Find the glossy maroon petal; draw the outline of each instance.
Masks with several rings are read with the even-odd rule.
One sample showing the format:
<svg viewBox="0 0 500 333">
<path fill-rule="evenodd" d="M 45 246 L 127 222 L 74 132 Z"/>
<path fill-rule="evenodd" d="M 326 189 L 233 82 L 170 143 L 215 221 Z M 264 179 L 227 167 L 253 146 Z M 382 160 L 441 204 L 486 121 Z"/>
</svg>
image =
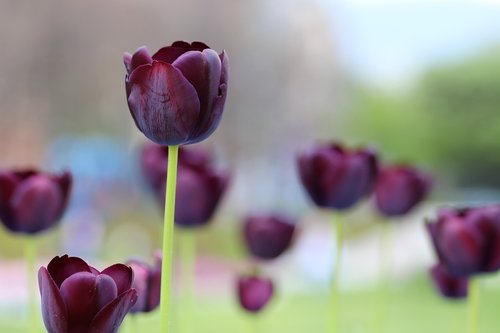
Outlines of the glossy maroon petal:
<svg viewBox="0 0 500 333">
<path fill-rule="evenodd" d="M 160 304 L 161 284 L 161 261 L 159 266 L 152 268 L 149 275 L 149 279 L 148 283 L 149 283 L 148 297 L 146 311 L 147 312 L 155 310 Z"/>
<path fill-rule="evenodd" d="M 137 293 L 133 288 L 119 295 L 119 296 L 99 311 L 90 324 L 89 333 L 116 333 L 118 330 L 124 318 L 133 306 L 137 300 Z"/>
<path fill-rule="evenodd" d="M 62 199 L 58 215 L 55 219 L 60 219 L 65 211 L 68 204 L 69 199 L 72 186 L 72 177 L 71 173 L 67 172 L 65 172 L 60 175 L 54 177 L 54 181 L 59 185 L 62 195 Z"/>
<path fill-rule="evenodd" d="M 210 48 L 206 44 L 199 42 L 193 42 L 192 44 L 182 41 L 176 41 L 170 46 L 165 47 L 161 49 L 152 56 L 153 60 L 161 61 L 166 63 L 171 64 L 180 56 L 185 53 L 191 51 L 201 51 L 205 49 Z"/>
<path fill-rule="evenodd" d="M 7 172 L 2 172 L 0 175 L 0 218 L 9 229 L 13 229 L 15 224 L 12 214 L 12 210 L 10 206 L 10 201 L 13 194 L 15 190 L 19 183 L 18 179 L 14 174 Z"/>
<path fill-rule="evenodd" d="M 70 276 L 76 273 L 81 272 L 92 272 L 89 266 L 83 259 L 76 257 L 69 257 L 67 254 L 61 257 L 57 256 L 53 258 L 47 266 L 47 269 L 57 286 L 60 287 L 64 280 Z"/>
<path fill-rule="evenodd" d="M 134 278 L 132 286 L 137 292 L 137 301 L 131 310 L 132 313 L 143 312 L 147 309 L 148 304 L 149 278 L 150 271 L 148 265 L 138 260 L 132 260 L 126 263 L 132 268 L 134 274 Z"/>
<path fill-rule="evenodd" d="M 145 46 L 141 46 L 143 47 L 138 48 L 133 55 L 130 62 L 130 69 L 129 74 L 133 71 L 140 66 L 148 64 L 152 64 L 153 60 Z"/>
<path fill-rule="evenodd" d="M 117 289 L 118 294 L 120 294 L 131 288 L 134 277 L 131 267 L 121 264 L 115 264 L 107 268 L 102 271 L 101 274 L 105 274 L 111 277 L 116 283 Z"/>
<path fill-rule="evenodd" d="M 453 299 L 462 299 L 467 297 L 468 291 L 468 278 L 454 276 L 448 272 L 444 265 L 438 264 L 431 268 L 430 273 L 435 286 L 442 296 Z"/>
<path fill-rule="evenodd" d="M 274 287 L 272 281 L 269 279 L 260 277 L 252 276 L 246 276 L 244 277 L 240 277 L 238 281 L 238 293 L 240 304 L 242 308 L 249 312 L 255 313 L 261 311 L 267 304 L 270 300 L 274 292 Z"/>
<path fill-rule="evenodd" d="M 129 77 L 129 81 L 131 85 L 130 94 L 128 98 L 129 108 L 138 128 L 151 140 L 161 145 L 175 145 L 186 142 L 199 117 L 200 105 L 196 91 L 192 85 L 187 81 L 179 70 L 168 64 L 162 62 L 154 61 L 152 65 L 144 65 L 135 69 Z"/>
<path fill-rule="evenodd" d="M 41 298 L 41 303 L 42 315 L 47 331 L 53 333 L 69 333 L 68 320 L 68 316 L 66 311 L 66 307 L 63 300 L 58 287 L 50 275 L 48 270 L 44 267 L 41 267 L 38 272 L 38 281 Z"/>
<path fill-rule="evenodd" d="M 127 73 L 127 75 L 130 74 L 132 66 L 131 64 L 132 60 L 132 54 L 128 53 L 130 52 L 125 52 L 123 56 L 123 60 Z"/>
</svg>

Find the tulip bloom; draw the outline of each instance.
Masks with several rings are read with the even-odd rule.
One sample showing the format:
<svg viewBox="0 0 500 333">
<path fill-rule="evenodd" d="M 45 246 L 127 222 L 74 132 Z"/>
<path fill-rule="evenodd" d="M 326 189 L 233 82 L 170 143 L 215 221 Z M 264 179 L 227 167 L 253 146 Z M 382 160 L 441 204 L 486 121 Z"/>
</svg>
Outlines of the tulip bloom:
<svg viewBox="0 0 500 333">
<path fill-rule="evenodd" d="M 245 240 L 250 253 L 254 256 L 261 259 L 273 259 L 277 257 L 290 247 L 292 242 L 295 230 L 295 221 L 283 216 L 275 215 L 254 215 L 246 218 L 243 231 Z"/>
<path fill-rule="evenodd" d="M 238 295 L 240 304 L 243 309 L 251 313 L 256 313 L 262 310 L 267 305 L 274 293 L 274 286 L 271 279 L 255 276 L 243 276 L 238 279 Z"/>
<path fill-rule="evenodd" d="M 145 47 L 140 48 L 132 55 L 125 52 L 124 61 L 127 72 L 125 80 L 128 105 L 132 116 L 138 128 L 144 135 L 157 144 L 170 146 L 195 143 L 204 140 L 214 132 L 221 121 L 226 97 L 229 70 L 228 57 L 224 51 L 219 55 L 202 42 L 189 43 L 181 41 L 176 41 L 170 46 L 164 47 L 151 56 Z"/>
<path fill-rule="evenodd" d="M 195 227 L 205 225 L 212 217 L 229 183 L 229 172 L 218 169 L 212 163 L 210 154 L 206 151 L 201 149 L 186 149 L 180 146 L 176 195 L 175 218 L 176 225 L 183 227 Z M 165 167 L 168 157 L 168 149 L 155 144 L 149 144 L 142 149 L 141 162 L 143 172 L 148 183 L 153 190 L 162 206 L 165 198 L 165 182 L 167 171 Z"/>
<path fill-rule="evenodd" d="M 8 230 L 17 233 L 33 234 L 41 232 L 51 228 L 61 219 L 67 205 L 72 183 L 71 173 L 65 172 L 59 175 L 53 174 L 46 174 L 33 170 L 24 170 L 22 171 L 6 171 L 0 172 L 0 219 Z"/>
<path fill-rule="evenodd" d="M 409 166 L 400 165 L 396 165 L 385 168 L 380 172 L 375 189 L 375 197 L 377 207 L 380 213 L 386 216 L 392 217 L 405 215 L 409 212 L 422 201 L 423 201 L 429 192 L 431 187 L 431 181 L 429 177 L 422 172 Z"/>
<path fill-rule="evenodd" d="M 375 153 L 368 149 L 348 150 L 337 144 L 322 144 L 314 147 L 300 154 L 298 158 L 298 169 L 302 183 L 313 201 L 317 206 L 338 210 L 342 210 L 350 208 L 354 205 L 362 198 L 370 194 L 374 185 L 377 174 L 377 159 Z"/>
<path fill-rule="evenodd" d="M 451 274 L 455 276 L 467 277 L 478 274 L 498 271 L 500 268 L 500 206 L 490 206 L 486 207 L 454 210 L 449 209 L 439 212 L 437 220 L 426 224 L 432 240 L 440 262 L 447 270 Z"/>
<path fill-rule="evenodd" d="M 442 296 L 452 299 L 461 299 L 467 297 L 468 289 L 468 279 L 464 277 L 457 277 L 450 274 L 445 267 L 441 264 L 437 264 L 431 268 L 430 273 L 435 286 Z"/>
<path fill-rule="evenodd" d="M 130 267 L 120 264 L 113 265 L 100 272 L 79 258 L 65 255 L 61 257 L 57 256 L 45 267 L 41 267 L 38 274 L 39 287 L 41 296 L 42 314 L 46 329 L 50 333 L 116 333 L 125 316 L 135 303 L 137 299 L 137 292 L 131 288 L 133 277 L 133 273 Z"/>
<path fill-rule="evenodd" d="M 161 269 L 161 257 L 157 257 L 156 263 L 152 266 L 138 260 L 131 260 L 126 263 L 132 268 L 134 275 L 134 280 L 132 286 L 137 292 L 138 298 L 137 302 L 130 311 L 131 313 L 144 312 L 150 312 L 154 310 L 159 306 L 160 302 Z"/>
</svg>

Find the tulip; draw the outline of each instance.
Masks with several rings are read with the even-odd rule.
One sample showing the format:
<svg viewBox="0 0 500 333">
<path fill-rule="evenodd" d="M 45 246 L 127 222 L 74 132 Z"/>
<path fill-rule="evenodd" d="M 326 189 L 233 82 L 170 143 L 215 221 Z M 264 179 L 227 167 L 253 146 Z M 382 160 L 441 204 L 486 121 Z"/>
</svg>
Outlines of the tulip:
<svg viewBox="0 0 500 333">
<path fill-rule="evenodd" d="M 212 218 L 229 182 L 229 175 L 227 171 L 215 168 L 211 160 L 212 156 L 207 151 L 200 149 L 186 149 L 180 146 L 179 153 L 179 160 L 176 195 L 175 218 L 176 225 L 183 227 L 196 227 L 204 225 Z M 150 144 L 143 147 L 141 158 L 142 169 L 146 180 L 162 205 L 165 197 L 165 180 L 167 172 L 165 168 L 168 157 L 168 150 L 164 147 L 154 144 Z"/>
<path fill-rule="evenodd" d="M 78 257 L 69 257 L 65 255 L 61 257 L 57 256 L 45 267 L 41 267 L 38 274 L 38 279 L 41 298 L 43 320 L 48 333 L 113 333 L 118 331 L 119 327 L 125 316 L 137 300 L 137 292 L 131 288 L 133 277 L 133 273 L 130 267 L 120 264 L 113 265 L 100 272 Z"/>
<path fill-rule="evenodd" d="M 154 310 L 159 306 L 160 300 L 161 270 L 161 257 L 157 257 L 156 263 L 152 266 L 138 260 L 131 260 L 126 263 L 132 268 L 134 275 L 134 280 L 132 286 L 137 292 L 138 298 L 137 302 L 130 311 L 131 313 L 144 312 L 150 312 Z"/>
<path fill-rule="evenodd" d="M 132 116 L 138 128 L 144 135 L 157 144 L 172 146 L 183 144 L 191 144 L 204 140 L 214 132 L 221 121 L 226 97 L 229 70 L 228 57 L 224 51 L 219 55 L 205 44 L 200 42 L 189 43 L 181 41 L 177 41 L 170 46 L 164 47 L 151 56 L 145 47 L 140 47 L 133 55 L 125 52 L 124 61 L 127 73 L 125 80 L 128 105 Z"/>
<path fill-rule="evenodd" d="M 468 279 L 464 277 L 457 277 L 450 274 L 445 267 L 441 264 L 437 264 L 431 268 L 430 273 L 433 281 L 436 288 L 442 296 L 447 298 L 454 299 L 461 299 L 467 297 L 468 287 Z"/>
<path fill-rule="evenodd" d="M 289 248 L 292 242 L 295 230 L 295 221 L 283 216 L 275 215 L 254 215 L 246 218 L 244 226 L 244 236 L 249 252 L 255 257 L 266 260 L 276 258 Z"/>
<path fill-rule="evenodd" d="M 447 209 L 439 212 L 436 221 L 427 223 L 427 228 L 429 232 L 440 262 L 453 276 L 467 277 L 483 273 L 494 272 L 500 269 L 500 206 L 488 206 L 486 207 L 464 209 Z"/>
<path fill-rule="evenodd" d="M 70 173 L 66 172 L 58 175 L 54 174 L 47 174 L 34 170 L 24 170 L 20 171 L 6 171 L 0 172 L 0 219 L 7 229 L 15 233 L 34 234 L 45 231 L 53 227 L 61 218 L 65 210 L 67 205 L 72 183 L 72 178 Z"/>
<path fill-rule="evenodd" d="M 268 303 L 273 295 L 274 289 L 273 283 L 271 279 L 257 276 L 243 276 L 238 279 L 238 295 L 240 304 L 243 309 L 251 313 L 256 313 L 262 310 Z"/>
<path fill-rule="evenodd" d="M 315 204 L 319 206 L 336 210 L 342 210 L 350 208 L 354 205 L 362 198 L 370 194 L 374 185 L 377 174 L 377 159 L 375 153 L 368 149 L 348 150 L 338 144 L 322 144 L 314 147 L 300 154 L 298 158 L 298 168 L 301 180 L 308 193 Z"/>
<path fill-rule="evenodd" d="M 429 192 L 431 187 L 431 181 L 429 177 L 422 172 L 409 166 L 400 165 L 396 165 L 385 168 L 380 172 L 375 189 L 375 196 L 377 208 L 381 214 L 390 217 L 401 216 L 408 213 L 422 201 L 423 201 Z"/>
</svg>

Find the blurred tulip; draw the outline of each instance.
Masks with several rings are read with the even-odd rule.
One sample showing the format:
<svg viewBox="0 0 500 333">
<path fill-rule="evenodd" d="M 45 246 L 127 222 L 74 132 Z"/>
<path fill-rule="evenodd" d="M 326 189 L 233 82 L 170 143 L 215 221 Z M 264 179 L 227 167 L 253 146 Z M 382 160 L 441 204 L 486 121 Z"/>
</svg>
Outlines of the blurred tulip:
<svg viewBox="0 0 500 333">
<path fill-rule="evenodd" d="M 100 272 L 78 257 L 69 257 L 65 255 L 61 257 L 57 256 L 45 267 L 41 267 L 38 274 L 39 287 L 41 296 L 42 313 L 46 329 L 50 333 L 116 333 L 125 316 L 135 303 L 137 299 L 137 292 L 131 288 L 133 277 L 133 273 L 130 267 L 120 264 L 113 265 Z"/>
<path fill-rule="evenodd" d="M 46 174 L 33 170 L 24 170 L 22 171 L 6 171 L 0 172 L 0 218 L 7 229 L 16 233 L 35 234 L 51 228 L 61 219 L 67 205 L 70 193 L 72 182 L 71 173 L 65 172 L 59 175 L 51 174 Z"/>
<path fill-rule="evenodd" d="M 253 256 L 262 259 L 273 259 L 277 257 L 290 247 L 292 242 L 295 230 L 295 221 L 283 216 L 275 215 L 254 215 L 246 218 L 243 231 L 245 240 L 249 251 Z"/>
<path fill-rule="evenodd" d="M 268 303 L 273 295 L 274 289 L 273 283 L 271 279 L 257 276 L 243 276 L 238 279 L 238 295 L 240 304 L 244 310 L 252 313 L 256 313 L 262 310 Z"/>
<path fill-rule="evenodd" d="M 202 42 L 187 43 L 182 41 L 178 41 L 169 46 L 162 48 L 151 57 L 145 46 L 140 48 L 134 54 L 124 53 L 124 62 L 127 72 L 125 80 L 128 105 L 135 122 L 140 131 L 153 142 L 163 145 L 174 145 L 195 143 L 205 139 L 215 131 L 221 121 L 226 97 L 229 70 L 228 57 L 224 51 L 219 55 Z"/>
<path fill-rule="evenodd" d="M 229 172 L 215 168 L 208 152 L 199 148 L 195 149 L 186 149 L 180 146 L 179 151 L 175 214 L 175 224 L 182 227 L 194 227 L 205 225 L 212 217 L 229 183 L 230 176 Z M 141 160 L 142 169 L 148 183 L 153 190 L 161 205 L 164 205 L 165 192 L 166 168 L 168 156 L 168 148 L 154 144 L 148 144 L 142 149 Z"/>
<path fill-rule="evenodd" d="M 131 260 L 126 263 L 132 268 L 134 274 L 134 278 L 132 286 L 137 292 L 138 300 L 130 312 L 132 313 L 143 312 L 150 312 L 156 309 L 160 303 L 161 270 L 161 254 L 158 254 L 155 263 L 151 266 L 139 260 Z"/>
<path fill-rule="evenodd" d="M 468 279 L 464 277 L 457 277 L 450 274 L 447 270 L 443 264 L 437 264 L 431 268 L 430 273 L 435 286 L 442 296 L 453 299 L 459 299 L 467 297 L 468 289 Z"/>
<path fill-rule="evenodd" d="M 363 197 L 367 196 L 372 191 L 377 175 L 377 158 L 373 151 L 368 149 L 348 150 L 338 144 L 321 144 L 313 147 L 299 155 L 298 160 L 298 169 L 302 183 L 316 205 L 327 208 L 339 210 L 347 209 L 353 206 Z"/>
<path fill-rule="evenodd" d="M 500 206 L 490 206 L 486 207 L 452 210 L 451 209 L 440 211 L 436 221 L 426 224 L 431 237 L 440 262 L 452 275 L 465 277 L 481 273 L 494 272 L 500 269 Z"/>
<path fill-rule="evenodd" d="M 424 200 L 431 188 L 431 181 L 429 177 L 422 172 L 409 166 L 400 165 L 396 165 L 384 168 L 380 173 L 375 188 L 375 196 L 377 208 L 381 214 L 391 217 L 404 215 L 409 212 L 422 201 Z"/>
</svg>

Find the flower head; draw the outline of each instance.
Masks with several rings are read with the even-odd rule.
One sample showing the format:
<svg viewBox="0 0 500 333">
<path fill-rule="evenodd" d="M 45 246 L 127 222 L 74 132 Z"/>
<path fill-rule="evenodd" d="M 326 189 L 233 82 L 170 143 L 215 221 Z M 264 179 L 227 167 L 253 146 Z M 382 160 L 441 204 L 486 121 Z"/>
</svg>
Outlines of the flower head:
<svg viewBox="0 0 500 333">
<path fill-rule="evenodd" d="M 137 292 L 131 288 L 133 277 L 133 273 L 130 267 L 120 264 L 113 265 L 100 272 L 78 257 L 69 257 L 65 255 L 61 257 L 57 256 L 45 267 L 41 267 L 38 274 L 38 279 L 41 298 L 43 320 L 47 331 L 51 333 L 116 333 L 125 316 L 135 303 L 137 299 Z"/>
<path fill-rule="evenodd" d="M 217 168 L 213 165 L 211 156 L 209 152 L 200 148 L 194 149 L 186 149 L 181 146 L 179 150 L 178 170 L 176 196 L 175 221 L 176 225 L 183 227 L 195 227 L 205 225 L 212 217 L 229 183 L 230 176 L 228 171 Z M 148 183 L 153 190 L 161 205 L 164 205 L 165 192 L 166 168 L 168 157 L 168 148 L 154 144 L 148 144 L 142 149 L 141 160 L 142 169 Z"/>
<path fill-rule="evenodd" d="M 427 228 L 429 232 L 437 254 L 439 261 L 447 270 L 451 275 L 466 277 L 477 274 L 494 272 L 500 269 L 500 206 L 489 206 L 485 207 L 464 209 L 450 209 L 442 210 L 435 221 L 427 223 Z"/>
<path fill-rule="evenodd" d="M 402 216 L 409 212 L 422 201 L 423 201 L 429 192 L 431 187 L 431 180 L 426 174 L 412 167 L 403 165 L 396 165 L 385 168 L 380 172 L 375 189 L 375 194 L 376 204 L 379 212 L 386 216 Z"/>
<path fill-rule="evenodd" d="M 292 242 L 295 231 L 295 221 L 294 221 L 287 217 L 279 215 L 251 215 L 246 218 L 243 230 L 245 241 L 249 251 L 254 256 L 261 259 L 274 259 L 280 255 L 289 248 Z"/>
<path fill-rule="evenodd" d="M 157 254 L 154 265 L 150 265 L 144 262 L 137 260 L 131 260 L 126 263 L 132 268 L 134 275 L 134 280 L 132 286 L 137 292 L 138 300 L 130 312 L 132 313 L 143 312 L 150 312 L 154 310 L 160 305 L 161 269 L 162 262 L 160 254 Z"/>
<path fill-rule="evenodd" d="M 65 172 L 59 175 L 53 174 L 47 174 L 34 170 L 22 170 L 17 171 L 6 171 L 0 172 L 0 219 L 9 231 L 18 233 L 35 234 L 51 228 L 59 221 L 63 214 L 67 205 L 72 183 L 71 173 Z"/>
<path fill-rule="evenodd" d="M 272 297 L 274 292 L 274 286 L 272 280 L 268 278 L 261 277 L 254 275 L 249 276 L 243 276 L 239 277 L 237 286 L 239 301 L 242 308 L 248 312 L 256 313 L 262 310 L 268 303 Z"/>
<path fill-rule="evenodd" d="M 300 154 L 298 160 L 298 167 L 301 180 L 309 195 L 316 205 L 327 208 L 339 210 L 351 208 L 354 205 L 363 197 L 367 196 L 371 192 L 376 180 L 377 172 L 377 158 L 373 151 L 368 149 L 348 150 L 338 144 L 323 144 L 312 147 L 308 150 Z"/>
<path fill-rule="evenodd" d="M 430 274 L 436 288 L 442 296 L 447 298 L 454 299 L 459 299 L 466 298 L 468 293 L 468 278 L 464 277 L 457 277 L 450 274 L 447 270 L 443 264 L 437 264 L 430 269 Z"/>
<path fill-rule="evenodd" d="M 160 145 L 174 145 L 195 143 L 204 140 L 215 131 L 221 120 L 226 97 L 229 69 L 228 58 L 225 52 L 218 54 L 204 43 L 198 42 L 189 43 L 182 41 L 177 41 L 170 46 L 164 47 L 151 56 L 145 47 L 140 47 L 133 55 L 125 52 L 124 61 L 127 73 L 125 81 L 128 106 L 138 128 L 146 137 Z"/>
</svg>

